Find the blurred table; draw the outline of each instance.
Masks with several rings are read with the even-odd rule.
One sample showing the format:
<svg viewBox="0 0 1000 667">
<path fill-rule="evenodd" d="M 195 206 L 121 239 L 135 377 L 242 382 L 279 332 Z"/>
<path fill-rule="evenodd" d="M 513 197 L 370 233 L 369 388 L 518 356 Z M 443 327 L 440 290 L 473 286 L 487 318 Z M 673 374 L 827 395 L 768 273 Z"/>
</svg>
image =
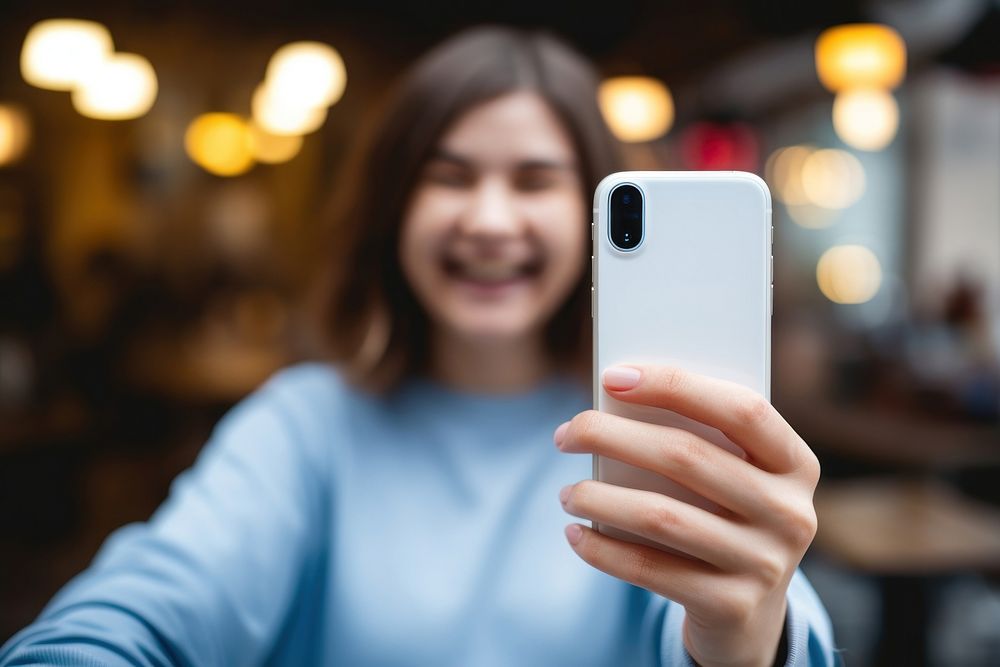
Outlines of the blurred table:
<svg viewBox="0 0 1000 667">
<path fill-rule="evenodd" d="M 877 464 L 937 471 L 945 471 L 985 465 L 1000 465 L 1000 425 L 951 422 L 925 418 L 918 415 L 888 412 L 867 406 L 840 406 L 823 397 L 783 395 L 774 402 L 785 418 L 818 453 L 829 451 L 836 455 Z"/>
<path fill-rule="evenodd" d="M 815 504 L 819 522 L 816 547 L 847 566 L 877 577 L 882 591 L 882 633 L 878 651 L 878 664 L 929 665 L 928 637 L 930 613 L 927 591 L 937 578 L 965 571 L 1000 572 L 1000 512 L 993 507 L 969 500 L 940 483 L 929 480 L 876 479 L 869 480 L 822 483 L 816 493 Z"/>
<path fill-rule="evenodd" d="M 871 573 L 920 574 L 946 573 L 961 569 L 1000 570 L 1000 512 L 990 506 L 969 500 L 940 483 L 920 480 L 879 480 L 821 483 L 814 500 L 820 523 L 816 541 L 819 546 L 853 568 Z"/>
</svg>

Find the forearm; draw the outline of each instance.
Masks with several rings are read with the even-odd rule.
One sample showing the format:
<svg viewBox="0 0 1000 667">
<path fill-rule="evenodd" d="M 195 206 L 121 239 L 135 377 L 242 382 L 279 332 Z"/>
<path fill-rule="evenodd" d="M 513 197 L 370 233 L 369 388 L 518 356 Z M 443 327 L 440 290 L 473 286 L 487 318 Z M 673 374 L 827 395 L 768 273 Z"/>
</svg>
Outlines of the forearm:
<svg viewBox="0 0 1000 667">
<path fill-rule="evenodd" d="M 151 524 L 133 524 L 116 531 L 102 547 L 90 568 L 69 582 L 46 607 L 33 624 L 13 637 L 0 653 L 0 666 L 28 664 L 90 664 L 89 660 L 112 665 L 186 665 L 218 661 L 228 638 L 234 637 L 236 628 L 231 614 L 225 613 L 223 592 L 199 566 L 193 554 L 183 552 L 181 546 L 164 539 Z"/>
<path fill-rule="evenodd" d="M 0 652 L 0 665 L 7 667 L 26 665 L 82 666 L 159 665 L 180 665 L 193 664 L 184 655 L 184 651 L 153 630 L 152 625 L 133 611 L 124 607 L 95 602 L 75 605 L 45 614 L 33 624 L 10 639 Z"/>
</svg>

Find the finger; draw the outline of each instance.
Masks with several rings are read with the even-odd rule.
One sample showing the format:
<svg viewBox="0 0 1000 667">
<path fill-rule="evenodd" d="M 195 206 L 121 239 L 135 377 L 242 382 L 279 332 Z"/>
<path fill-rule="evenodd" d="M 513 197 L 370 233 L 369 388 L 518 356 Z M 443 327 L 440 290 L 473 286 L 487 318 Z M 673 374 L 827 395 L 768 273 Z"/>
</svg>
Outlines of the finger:
<svg viewBox="0 0 1000 667">
<path fill-rule="evenodd" d="M 608 394 L 617 400 L 667 409 L 719 430 L 740 447 L 763 469 L 773 472 L 792 472 L 805 463 L 806 455 L 811 453 L 803 441 L 763 396 L 739 384 L 705 376 L 674 367 L 652 365 L 611 367 L 604 372 L 603 384 Z"/>
<path fill-rule="evenodd" d="M 657 473 L 672 480 L 733 513 L 747 517 L 767 516 L 770 508 L 763 501 L 769 493 L 768 475 L 737 456 L 683 429 L 642 422 L 615 415 L 590 410 L 577 414 L 562 433 L 559 444 L 561 451 L 597 454 Z"/>
<path fill-rule="evenodd" d="M 574 485 L 566 487 L 560 495 L 564 509 L 572 515 L 594 521 L 601 525 L 612 526 L 698 558 L 725 571 L 745 571 L 748 564 L 754 562 L 756 553 L 753 536 L 735 524 L 707 511 L 659 493 L 633 489 L 591 480 L 584 480 Z"/>
<path fill-rule="evenodd" d="M 665 552 L 649 546 L 630 543 L 603 535 L 589 528 L 572 523 L 566 530 L 567 538 L 575 552 L 588 564 L 608 574 L 668 598 L 688 608 L 699 606 L 699 601 L 710 597 L 716 575 L 713 567 L 709 564 Z"/>
</svg>

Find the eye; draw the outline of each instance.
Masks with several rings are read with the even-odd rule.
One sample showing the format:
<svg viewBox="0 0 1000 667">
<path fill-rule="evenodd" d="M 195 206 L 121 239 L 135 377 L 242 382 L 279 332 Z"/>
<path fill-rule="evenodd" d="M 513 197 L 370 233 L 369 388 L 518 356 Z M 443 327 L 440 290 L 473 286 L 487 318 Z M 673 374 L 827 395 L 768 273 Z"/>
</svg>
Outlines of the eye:
<svg viewBox="0 0 1000 667">
<path fill-rule="evenodd" d="M 473 186 L 475 178 L 474 174 L 467 167 L 447 161 L 436 160 L 429 163 L 424 170 L 423 177 L 426 182 L 437 185 L 454 188 L 463 188 Z"/>
<path fill-rule="evenodd" d="M 533 192 L 542 191 L 553 187 L 557 185 L 559 180 L 556 174 L 550 169 L 532 169 L 519 170 L 514 177 L 514 185 L 518 190 L 526 192 Z"/>
</svg>

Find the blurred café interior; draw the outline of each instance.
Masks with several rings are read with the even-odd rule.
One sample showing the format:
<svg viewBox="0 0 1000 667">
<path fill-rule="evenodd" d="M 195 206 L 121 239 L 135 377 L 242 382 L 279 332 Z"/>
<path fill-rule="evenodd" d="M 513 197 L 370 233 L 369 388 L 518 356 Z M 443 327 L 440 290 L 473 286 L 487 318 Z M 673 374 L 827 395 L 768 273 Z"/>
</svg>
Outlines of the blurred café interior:
<svg viewBox="0 0 1000 667">
<path fill-rule="evenodd" d="M 1000 0 L 702 0 L 698 2 L 621 0 L 592 12 L 572 3 L 357 2 L 295 5 L 252 1 L 49 3 L 7 0 L 0 13 L 0 643 L 32 619 L 61 584 L 84 567 L 111 529 L 147 517 L 165 496 L 171 479 L 191 464 L 218 416 L 279 368 L 311 355 L 316 342 L 308 313 L 331 239 L 327 221 L 344 175 L 340 169 L 368 110 L 408 61 L 460 28 L 485 22 L 544 27 L 592 57 L 602 75 L 600 106 L 635 169 L 744 169 L 765 177 L 774 199 L 773 402 L 818 454 L 825 472 L 815 499 L 821 528 L 803 566 L 826 604 L 847 665 L 1000 665 Z"/>
</svg>

